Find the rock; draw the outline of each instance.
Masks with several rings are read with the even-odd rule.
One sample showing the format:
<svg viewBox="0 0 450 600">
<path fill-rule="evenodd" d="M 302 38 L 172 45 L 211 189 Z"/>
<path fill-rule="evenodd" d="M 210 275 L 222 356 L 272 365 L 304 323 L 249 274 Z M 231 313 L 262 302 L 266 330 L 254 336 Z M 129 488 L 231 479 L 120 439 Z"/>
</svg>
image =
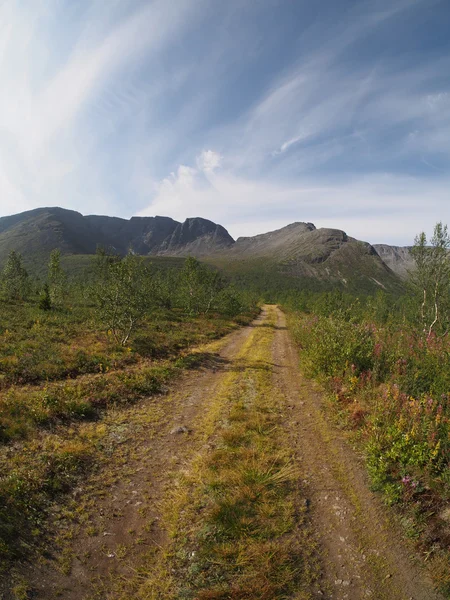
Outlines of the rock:
<svg viewBox="0 0 450 600">
<path fill-rule="evenodd" d="M 450 523 L 450 507 L 448 507 L 441 512 L 439 516 L 440 518 L 448 523 Z"/>
<path fill-rule="evenodd" d="M 170 433 L 171 435 L 189 433 L 189 429 L 185 426 L 179 426 L 174 428 L 170 431 Z"/>
</svg>

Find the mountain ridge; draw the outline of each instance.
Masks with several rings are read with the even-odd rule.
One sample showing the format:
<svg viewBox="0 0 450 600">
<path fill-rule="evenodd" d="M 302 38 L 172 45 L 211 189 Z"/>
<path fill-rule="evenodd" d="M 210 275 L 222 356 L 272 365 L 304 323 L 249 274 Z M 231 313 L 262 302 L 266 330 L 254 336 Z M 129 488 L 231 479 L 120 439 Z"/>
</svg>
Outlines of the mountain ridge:
<svg viewBox="0 0 450 600">
<path fill-rule="evenodd" d="M 59 248 L 63 254 L 94 254 L 98 245 L 112 248 L 122 255 L 130 250 L 138 254 L 148 255 L 157 254 L 173 255 L 194 254 L 198 256 L 211 253 L 215 248 L 224 248 L 234 243 L 233 239 L 223 227 L 200 217 L 187 218 L 183 224 L 168 217 L 134 217 L 127 219 L 98 215 L 83 215 L 79 212 L 57 207 L 46 207 L 0 218 L 0 261 L 4 261 L 5 257 L 10 250 L 21 251 L 25 258 L 35 253 L 48 255 L 53 248 Z"/>
<path fill-rule="evenodd" d="M 201 217 L 192 217 L 180 222 L 166 216 L 120 218 L 100 215 L 83 215 L 79 212 L 57 207 L 44 207 L 0 218 L 0 265 L 5 261 L 9 251 L 14 250 L 21 252 L 27 265 L 42 264 L 54 248 L 59 248 L 63 255 L 94 254 L 98 246 L 109 247 L 123 255 L 129 251 L 146 256 L 182 257 L 190 255 L 205 259 L 214 264 L 233 265 L 244 262 L 250 270 L 256 264 L 276 265 L 277 272 L 297 278 L 302 277 L 346 286 L 349 280 L 360 280 L 373 287 L 387 289 L 395 287 L 401 278 L 405 278 L 413 262 L 408 249 L 384 244 L 374 245 L 355 239 L 342 230 L 329 228 L 318 228 L 311 222 L 295 222 L 276 230 L 254 236 L 240 237 L 235 241 L 223 226 Z"/>
</svg>

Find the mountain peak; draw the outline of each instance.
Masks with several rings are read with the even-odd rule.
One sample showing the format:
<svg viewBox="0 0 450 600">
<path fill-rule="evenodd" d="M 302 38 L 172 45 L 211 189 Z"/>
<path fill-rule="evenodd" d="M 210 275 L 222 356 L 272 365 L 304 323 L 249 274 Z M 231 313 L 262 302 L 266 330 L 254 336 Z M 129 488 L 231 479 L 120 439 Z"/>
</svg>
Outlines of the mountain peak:
<svg viewBox="0 0 450 600">
<path fill-rule="evenodd" d="M 184 223 L 178 224 L 171 236 L 163 244 L 158 254 L 175 255 L 181 255 L 192 254 L 196 256 L 208 255 L 232 246 L 234 241 L 225 228 L 209 220 L 199 217 L 193 217 L 185 219 Z"/>
</svg>

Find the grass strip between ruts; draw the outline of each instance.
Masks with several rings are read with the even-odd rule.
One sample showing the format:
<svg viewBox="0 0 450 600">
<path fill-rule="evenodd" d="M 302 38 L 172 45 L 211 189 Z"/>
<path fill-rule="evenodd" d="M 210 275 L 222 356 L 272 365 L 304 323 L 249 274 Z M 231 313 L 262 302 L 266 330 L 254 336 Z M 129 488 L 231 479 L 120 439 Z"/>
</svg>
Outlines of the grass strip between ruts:
<svg viewBox="0 0 450 600">
<path fill-rule="evenodd" d="M 304 507 L 298 487 L 298 476 L 281 431 L 284 399 L 272 386 L 272 347 L 275 319 L 274 309 L 270 308 L 266 321 L 255 327 L 211 401 L 198 434 L 205 437 L 204 451 L 194 458 L 189 467 L 174 480 L 164 510 L 169 539 L 168 545 L 154 557 L 142 585 L 142 572 L 139 577 L 141 583 L 133 592 L 137 598 L 154 599 L 195 599 L 199 600 L 309 598 L 311 585 L 316 575 L 313 543 L 308 532 Z"/>
</svg>

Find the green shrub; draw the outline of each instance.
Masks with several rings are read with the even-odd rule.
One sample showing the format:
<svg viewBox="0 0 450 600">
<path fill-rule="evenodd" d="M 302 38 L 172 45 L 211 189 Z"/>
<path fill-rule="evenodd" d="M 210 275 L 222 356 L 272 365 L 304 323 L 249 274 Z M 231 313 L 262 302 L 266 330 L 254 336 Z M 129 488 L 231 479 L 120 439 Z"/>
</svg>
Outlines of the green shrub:
<svg viewBox="0 0 450 600">
<path fill-rule="evenodd" d="M 45 284 L 42 292 L 40 296 L 38 306 L 40 310 L 47 311 L 51 310 L 52 306 L 50 295 L 50 292 L 48 284 Z"/>
<path fill-rule="evenodd" d="M 372 329 L 367 326 L 346 321 L 338 317 L 319 317 L 309 321 L 306 327 L 299 326 L 296 331 L 296 338 L 300 343 L 303 351 L 302 356 L 306 361 L 308 370 L 311 375 L 328 377 L 341 376 L 350 369 L 355 375 L 374 368 L 375 361 L 374 352 L 375 342 Z"/>
</svg>

